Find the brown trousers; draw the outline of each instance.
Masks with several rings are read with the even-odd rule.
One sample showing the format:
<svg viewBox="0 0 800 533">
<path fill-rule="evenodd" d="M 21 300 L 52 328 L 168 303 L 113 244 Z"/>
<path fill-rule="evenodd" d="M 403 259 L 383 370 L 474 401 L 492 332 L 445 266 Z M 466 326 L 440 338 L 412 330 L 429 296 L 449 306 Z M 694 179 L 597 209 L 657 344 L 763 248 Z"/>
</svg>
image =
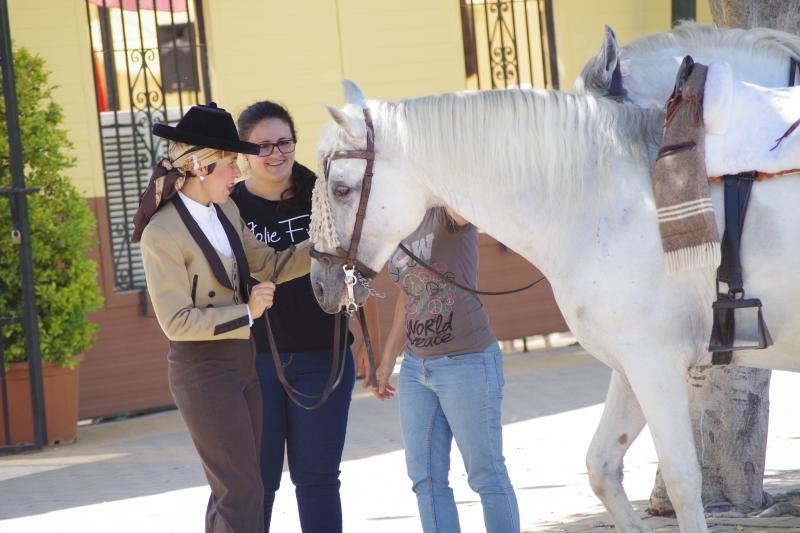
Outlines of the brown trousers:
<svg viewBox="0 0 800 533">
<path fill-rule="evenodd" d="M 171 342 L 168 369 L 170 389 L 199 455 L 211 490 L 206 517 L 206 533 L 264 533 L 263 492 L 259 466 L 262 414 L 261 391 L 255 368 L 255 351 L 252 340 L 236 340 Z"/>
</svg>

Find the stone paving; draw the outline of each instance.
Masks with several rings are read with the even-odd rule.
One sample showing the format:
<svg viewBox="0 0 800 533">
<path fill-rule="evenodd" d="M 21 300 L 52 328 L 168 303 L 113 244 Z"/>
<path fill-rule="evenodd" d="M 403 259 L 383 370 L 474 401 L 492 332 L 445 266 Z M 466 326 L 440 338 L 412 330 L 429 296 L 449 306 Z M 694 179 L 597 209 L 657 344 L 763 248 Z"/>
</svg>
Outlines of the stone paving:
<svg viewBox="0 0 800 533">
<path fill-rule="evenodd" d="M 177 412 L 171 411 L 81 428 L 77 444 L 25 455 L 0 457 L 0 532 L 7 533 L 194 532 L 201 531 L 208 489 L 194 451 Z M 504 410 L 504 450 L 520 505 L 524 532 L 568 532 L 614 529 L 587 482 L 584 455 L 600 414 L 610 371 L 577 348 L 507 356 Z M 415 501 L 406 477 L 396 402 L 379 403 L 358 387 L 352 405 L 342 473 L 342 495 L 346 532 L 410 533 L 420 531 Z M 800 374 L 777 372 L 772 377 L 770 433 L 767 461 L 766 489 L 778 493 L 800 488 L 800 425 L 795 411 L 800 395 Z M 643 512 L 654 477 L 657 459 L 647 430 L 630 448 L 625 467 L 625 486 L 637 509 Z M 464 533 L 484 531 L 479 498 L 468 488 L 461 458 L 454 446 L 451 477 Z M 712 531 L 800 531 L 800 516 L 763 519 L 708 519 Z M 276 499 L 273 532 L 300 531 L 291 483 L 287 474 Z M 674 520 L 648 517 L 645 522 L 656 531 L 679 531 Z"/>
</svg>

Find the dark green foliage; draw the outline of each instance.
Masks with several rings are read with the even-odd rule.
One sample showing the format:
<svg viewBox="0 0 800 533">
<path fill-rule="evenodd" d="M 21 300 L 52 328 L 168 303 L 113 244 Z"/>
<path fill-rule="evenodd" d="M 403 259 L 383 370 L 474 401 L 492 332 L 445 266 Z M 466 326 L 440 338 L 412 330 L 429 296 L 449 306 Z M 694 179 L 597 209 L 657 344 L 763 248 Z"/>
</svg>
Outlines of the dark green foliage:
<svg viewBox="0 0 800 533">
<path fill-rule="evenodd" d="M 27 187 L 40 187 L 40 192 L 28 196 L 35 283 L 43 361 L 70 367 L 74 366 L 74 356 L 92 347 L 98 326 L 88 320 L 87 314 L 102 306 L 95 262 L 87 258 L 87 253 L 95 243 L 95 221 L 86 201 L 77 191 L 64 171 L 74 166 L 74 159 L 69 153 L 72 146 L 62 125 L 63 115 L 61 108 L 54 102 L 43 59 L 19 48 L 14 54 L 15 69 L 26 183 Z M 8 200 L 0 196 L 0 316 L 22 316 L 21 279 L 19 265 L 19 247 L 12 244 L 10 237 L 12 222 Z M 7 362 L 25 360 L 24 334 L 21 325 L 3 327 L 2 336 Z M 0 92 L 0 187 L 10 187 L 9 150 L 4 100 Z"/>
</svg>

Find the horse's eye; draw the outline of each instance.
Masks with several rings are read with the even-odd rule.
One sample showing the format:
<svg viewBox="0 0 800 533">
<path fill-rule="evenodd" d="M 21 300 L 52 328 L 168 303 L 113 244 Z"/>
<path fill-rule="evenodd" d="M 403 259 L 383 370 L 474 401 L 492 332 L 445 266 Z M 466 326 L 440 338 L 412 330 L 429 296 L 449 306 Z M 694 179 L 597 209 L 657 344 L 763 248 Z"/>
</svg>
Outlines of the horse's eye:
<svg viewBox="0 0 800 533">
<path fill-rule="evenodd" d="M 338 198 L 346 198 L 351 191 L 351 188 L 343 185 L 339 185 L 334 188 L 334 195 Z"/>
</svg>

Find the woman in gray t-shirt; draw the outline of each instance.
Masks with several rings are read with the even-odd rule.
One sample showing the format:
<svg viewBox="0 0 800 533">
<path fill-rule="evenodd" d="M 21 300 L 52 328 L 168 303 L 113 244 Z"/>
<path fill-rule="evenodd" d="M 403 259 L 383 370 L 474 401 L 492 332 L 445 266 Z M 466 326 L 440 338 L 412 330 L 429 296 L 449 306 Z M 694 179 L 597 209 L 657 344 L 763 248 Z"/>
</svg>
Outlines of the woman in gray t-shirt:
<svg viewBox="0 0 800 533">
<path fill-rule="evenodd" d="M 386 341 L 377 376 L 379 383 L 374 395 L 383 400 L 393 397 L 395 390 L 387 383 L 401 349 L 404 355 L 399 377 L 399 404 L 407 467 L 417 499 L 424 532 L 460 532 L 457 509 L 448 478 L 451 443 L 454 437 L 464 459 L 470 487 L 480 495 L 487 533 L 519 532 L 520 528 L 518 507 L 505 465 L 502 449 L 501 405 L 503 383 L 502 356 L 482 304 L 477 296 L 448 283 L 418 264 L 399 249 L 390 260 L 389 275 L 401 287 L 392 326 Z M 477 286 L 477 228 L 439 206 L 429 210 L 419 228 L 402 242 L 405 246 L 447 278 L 469 287 Z"/>
</svg>

